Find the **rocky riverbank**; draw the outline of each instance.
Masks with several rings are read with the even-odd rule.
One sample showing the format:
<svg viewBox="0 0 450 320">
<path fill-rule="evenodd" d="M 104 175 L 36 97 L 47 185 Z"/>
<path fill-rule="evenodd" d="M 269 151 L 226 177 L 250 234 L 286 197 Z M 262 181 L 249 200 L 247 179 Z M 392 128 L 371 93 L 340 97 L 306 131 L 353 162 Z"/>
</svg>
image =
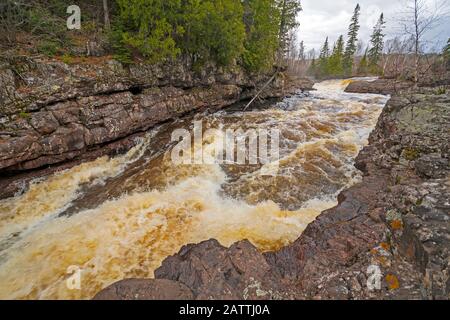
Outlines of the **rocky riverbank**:
<svg viewBox="0 0 450 320">
<path fill-rule="evenodd" d="M 405 80 L 392 79 L 386 78 L 380 78 L 372 81 L 360 80 L 352 81 L 345 90 L 345 92 L 350 93 L 367 93 L 376 94 L 391 95 L 398 94 L 405 91 L 413 90 L 415 86 L 414 82 Z M 450 86 L 450 71 L 446 71 L 448 72 L 440 77 L 440 78 L 433 81 L 429 79 L 425 79 L 418 83 L 418 87 L 424 90 L 428 90 L 425 88 L 436 87 L 440 86 L 444 88 Z"/>
<path fill-rule="evenodd" d="M 135 136 L 160 123 L 181 117 L 187 113 L 219 109 L 250 98 L 261 88 L 271 75 L 250 76 L 240 69 L 226 70 L 212 66 L 206 67 L 200 72 L 194 72 L 189 63 L 179 63 L 168 66 L 150 66 L 143 64 L 125 66 L 108 57 L 88 58 L 53 59 L 25 57 L 16 57 L 0 62 L 0 172 L 2 176 L 0 198 L 11 196 L 25 186 L 29 180 L 106 154 L 110 155 L 126 151 L 136 143 Z M 262 98 L 284 97 L 292 88 L 312 89 L 313 82 L 306 80 L 296 80 L 294 87 L 281 73 L 262 94 Z"/>
<path fill-rule="evenodd" d="M 294 243 L 276 252 L 260 253 L 249 241 L 242 241 L 227 248 L 212 240 L 183 247 L 179 253 L 166 259 L 155 273 L 155 279 L 125 280 L 112 285 L 98 294 L 95 299 L 348 299 L 450 299 L 449 265 L 450 261 L 450 164 L 450 93 L 434 88 L 423 88 L 396 95 L 389 101 L 370 137 L 370 144 L 357 156 L 356 165 L 364 174 L 363 181 L 339 194 L 339 205 L 322 213 L 302 234 Z"/>
<path fill-rule="evenodd" d="M 393 79 L 375 79 L 377 80 L 369 81 L 361 80 L 353 81 L 349 84 L 345 90 L 345 92 L 352 93 L 369 93 L 376 94 L 391 95 L 406 89 L 413 87 L 414 83 L 409 81 L 404 81 Z"/>
</svg>

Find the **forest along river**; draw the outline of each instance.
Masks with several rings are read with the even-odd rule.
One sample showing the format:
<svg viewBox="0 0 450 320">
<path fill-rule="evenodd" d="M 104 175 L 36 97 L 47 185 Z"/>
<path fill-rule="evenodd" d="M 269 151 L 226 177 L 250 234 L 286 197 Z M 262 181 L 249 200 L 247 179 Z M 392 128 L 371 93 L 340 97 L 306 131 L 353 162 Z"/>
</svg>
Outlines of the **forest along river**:
<svg viewBox="0 0 450 320">
<path fill-rule="evenodd" d="M 160 126 L 148 132 L 138 145 L 127 153 L 113 158 L 103 157 L 34 182 L 26 192 L 13 198 L 0 201 L 0 299 L 56 298 L 60 299 L 91 298 L 99 291 L 114 282 L 126 278 L 152 278 L 154 271 L 167 256 L 174 254 L 184 245 L 214 238 L 226 246 L 243 239 L 248 239 L 262 251 L 274 250 L 293 242 L 321 211 L 336 206 L 337 193 L 360 180 L 360 174 L 353 166 L 355 156 L 365 143 L 389 97 L 378 95 L 343 93 L 348 81 L 333 80 L 315 84 L 316 92 L 291 97 L 266 109 L 247 112 L 220 111 L 216 113 L 199 115 Z M 171 133 L 178 128 L 192 128 L 194 120 L 203 120 L 203 128 L 259 128 L 280 130 L 280 166 L 278 175 L 271 177 L 258 174 L 260 166 L 212 165 L 173 165 L 169 152 L 174 145 L 170 141 Z M 69 290 L 66 283 L 72 272 L 71 266 L 81 270 L 81 290 Z M 205 149 L 216 141 L 213 135 L 204 139 Z"/>
</svg>

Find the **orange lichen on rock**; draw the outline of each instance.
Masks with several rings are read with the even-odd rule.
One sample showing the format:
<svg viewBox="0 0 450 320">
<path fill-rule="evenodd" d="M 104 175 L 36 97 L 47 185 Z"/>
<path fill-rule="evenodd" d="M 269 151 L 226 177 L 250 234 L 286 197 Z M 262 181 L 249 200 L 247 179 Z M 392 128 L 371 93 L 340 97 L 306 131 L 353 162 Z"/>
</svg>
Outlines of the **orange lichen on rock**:
<svg viewBox="0 0 450 320">
<path fill-rule="evenodd" d="M 355 81 L 351 79 L 345 79 L 347 80 L 343 80 L 342 83 L 341 81 L 342 85 L 348 85 L 352 83 L 353 82 Z"/>
<path fill-rule="evenodd" d="M 386 277 L 386 281 L 389 289 L 391 290 L 395 290 L 399 288 L 400 286 L 398 278 L 395 275 L 389 274 Z"/>
<path fill-rule="evenodd" d="M 403 222 L 400 220 L 392 220 L 390 224 L 392 229 L 395 230 L 399 230 L 403 228 Z"/>
<path fill-rule="evenodd" d="M 386 257 L 380 256 L 381 257 L 377 257 L 378 262 L 383 266 L 385 267 L 389 265 L 388 259 Z"/>
<path fill-rule="evenodd" d="M 384 250 L 389 251 L 390 249 L 390 244 L 385 242 L 382 242 L 380 245 Z"/>
</svg>

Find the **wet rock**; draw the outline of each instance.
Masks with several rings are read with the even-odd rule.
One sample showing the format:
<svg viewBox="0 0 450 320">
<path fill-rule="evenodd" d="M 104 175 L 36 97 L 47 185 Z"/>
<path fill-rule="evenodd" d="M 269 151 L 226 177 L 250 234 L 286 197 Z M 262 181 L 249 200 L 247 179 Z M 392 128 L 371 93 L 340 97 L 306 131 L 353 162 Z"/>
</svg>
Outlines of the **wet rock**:
<svg viewBox="0 0 450 320">
<path fill-rule="evenodd" d="M 92 300 L 193 300 L 193 295 L 189 288 L 179 282 L 161 279 L 150 279 L 146 280 L 142 279 L 128 279 L 116 283 L 99 292 Z"/>
<path fill-rule="evenodd" d="M 183 247 L 179 253 L 166 259 L 155 273 L 156 280 L 129 280 L 106 289 L 104 298 L 134 298 L 261 299 L 285 299 L 298 298 L 333 299 L 449 299 L 450 197 L 449 169 L 450 131 L 450 95 L 421 89 L 394 96 L 383 111 L 369 140 L 370 145 L 362 150 L 356 161 L 357 167 L 364 171 L 363 181 L 339 194 L 339 205 L 322 213 L 295 242 L 279 251 L 261 254 L 249 241 L 243 241 L 226 248 L 214 240 Z M 135 132 L 145 130 L 156 123 L 180 116 L 193 110 L 218 109 L 241 99 L 251 97 L 264 79 L 250 79 L 241 72 L 222 74 L 217 68 L 205 69 L 199 76 L 189 72 L 183 67 L 168 69 L 163 66 L 133 66 L 127 69 L 112 61 L 88 66 L 69 66 L 59 62 L 37 62 L 24 68 L 23 77 L 31 87 L 21 87 L 4 68 L 0 75 L 0 82 L 15 89 L 14 94 L 3 97 L 0 148 L 0 166 L 5 172 L 30 169 L 81 157 L 114 140 L 120 141 Z M 347 89 L 361 92 L 394 93 L 399 88 L 409 88 L 410 84 L 391 84 L 378 80 L 373 83 L 356 83 Z M 266 95 L 281 95 L 279 88 L 285 81 L 278 78 Z M 380 287 L 369 286 L 374 275 L 379 277 Z M 8 180 L 5 186 L 14 185 Z"/>
<path fill-rule="evenodd" d="M 209 240 L 196 245 L 190 245 L 183 247 L 177 255 L 168 258 L 163 262 L 162 266 L 155 271 L 155 278 L 162 279 L 177 280 L 191 289 L 197 299 L 286 299 L 293 296 L 288 287 L 284 287 L 280 277 L 273 273 L 270 266 L 260 252 L 248 241 L 241 241 L 228 248 L 223 247 L 215 240 Z"/>
</svg>

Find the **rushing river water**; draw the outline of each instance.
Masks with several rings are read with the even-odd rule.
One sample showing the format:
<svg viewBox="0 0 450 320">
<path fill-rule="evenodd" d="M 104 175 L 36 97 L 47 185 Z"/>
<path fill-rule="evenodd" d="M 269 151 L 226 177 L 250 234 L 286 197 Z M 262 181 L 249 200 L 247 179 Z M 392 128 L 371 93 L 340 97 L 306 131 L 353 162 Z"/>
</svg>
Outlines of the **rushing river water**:
<svg viewBox="0 0 450 320">
<path fill-rule="evenodd" d="M 353 166 L 353 159 L 366 142 L 387 99 L 384 95 L 349 94 L 342 92 L 348 82 L 335 80 L 315 84 L 317 90 L 306 96 L 294 96 L 263 110 L 244 112 L 221 111 L 216 113 L 199 115 L 163 125 L 148 132 L 139 144 L 126 154 L 112 158 L 103 157 L 33 183 L 24 194 L 0 202 L 0 298 L 24 299 L 39 298 L 79 299 L 93 297 L 98 291 L 116 281 L 126 278 L 150 278 L 164 258 L 177 252 L 183 245 L 213 238 L 227 246 L 238 240 L 248 239 L 262 251 L 277 249 L 294 241 L 311 221 L 322 211 L 336 205 L 336 195 L 344 188 L 358 181 L 360 175 Z M 280 157 L 278 176 L 267 176 L 259 174 L 261 167 L 252 165 L 174 165 L 170 156 L 172 131 L 178 128 L 191 128 L 194 120 L 201 120 L 205 129 L 216 128 L 247 129 L 251 128 L 276 129 L 280 130 Z M 80 290 L 68 290 L 67 282 L 73 270 L 78 267 L 81 272 Z M 206 153 L 217 137 L 211 136 L 204 139 Z"/>
</svg>

